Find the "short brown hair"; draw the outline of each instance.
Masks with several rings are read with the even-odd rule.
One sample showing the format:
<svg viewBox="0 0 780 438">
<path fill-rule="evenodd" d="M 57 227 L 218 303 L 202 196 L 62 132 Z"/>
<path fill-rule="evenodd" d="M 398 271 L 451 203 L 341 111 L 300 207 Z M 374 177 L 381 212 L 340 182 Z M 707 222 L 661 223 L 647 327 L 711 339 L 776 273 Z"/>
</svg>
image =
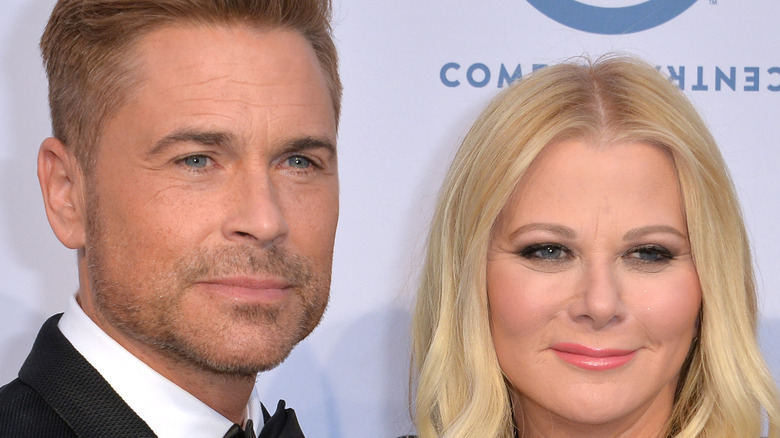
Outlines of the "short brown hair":
<svg viewBox="0 0 780 438">
<path fill-rule="evenodd" d="M 135 42 L 153 30 L 174 23 L 246 25 L 254 27 L 291 29 L 300 32 L 313 47 L 329 86 L 337 121 L 340 113 L 341 85 L 338 70 L 337 54 L 330 27 L 331 7 L 330 0 L 59 0 L 54 8 L 42 37 L 40 45 L 49 83 L 49 97 L 53 134 L 72 149 L 84 170 L 88 172 L 96 157 L 95 148 L 105 123 L 122 105 L 133 85 L 131 53 Z"/>
</svg>

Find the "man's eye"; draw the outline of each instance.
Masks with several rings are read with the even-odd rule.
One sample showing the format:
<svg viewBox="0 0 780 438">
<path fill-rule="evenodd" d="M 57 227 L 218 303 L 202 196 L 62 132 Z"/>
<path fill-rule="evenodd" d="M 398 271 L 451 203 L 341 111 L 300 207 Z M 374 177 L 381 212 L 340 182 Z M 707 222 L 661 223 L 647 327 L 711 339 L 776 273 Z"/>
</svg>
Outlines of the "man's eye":
<svg viewBox="0 0 780 438">
<path fill-rule="evenodd" d="M 208 165 L 209 159 L 206 155 L 192 155 L 184 158 L 181 161 L 185 166 L 197 169 L 201 169 L 206 167 Z"/>
<path fill-rule="evenodd" d="M 288 165 L 291 167 L 304 169 L 310 167 L 312 163 L 310 160 L 304 157 L 296 155 L 297 156 L 292 156 L 287 159 Z"/>
<path fill-rule="evenodd" d="M 520 252 L 520 256 L 530 259 L 555 260 L 565 259 L 568 254 L 566 248 L 560 245 L 554 244 L 538 244 L 536 245 L 532 245 L 527 247 Z"/>
</svg>

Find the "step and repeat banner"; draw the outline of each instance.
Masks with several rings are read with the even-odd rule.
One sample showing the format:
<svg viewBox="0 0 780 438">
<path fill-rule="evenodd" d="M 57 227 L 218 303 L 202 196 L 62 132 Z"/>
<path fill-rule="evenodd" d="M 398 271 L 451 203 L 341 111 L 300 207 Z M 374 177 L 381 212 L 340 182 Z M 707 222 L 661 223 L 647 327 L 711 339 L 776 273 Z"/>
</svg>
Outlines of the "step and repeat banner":
<svg viewBox="0 0 780 438">
<path fill-rule="evenodd" d="M 339 144 L 341 188 L 341 215 L 337 234 L 331 302 L 322 324 L 279 368 L 258 377 L 258 389 L 269 404 L 282 397 L 297 410 L 304 431 L 315 437 L 393 437 L 412 431 L 408 411 L 408 338 L 411 307 L 428 223 L 438 188 L 460 139 L 484 104 L 502 88 L 545 65 L 581 57 L 596 58 L 606 53 L 633 53 L 653 63 L 690 97 L 719 141 L 739 193 L 755 257 L 761 308 L 761 341 L 776 377 L 780 377 L 780 228 L 780 37 L 777 32 L 780 3 L 749 0 L 396 0 L 390 2 L 335 0 L 335 31 L 340 52 L 345 93 Z M 36 46 L 54 0 L 5 0 L 0 20 L 0 272 L 0 382 L 14 378 L 43 320 L 64 309 L 66 298 L 77 289 L 76 255 L 59 244 L 46 222 L 36 175 L 36 153 L 41 140 L 50 134 L 45 80 Z"/>
</svg>

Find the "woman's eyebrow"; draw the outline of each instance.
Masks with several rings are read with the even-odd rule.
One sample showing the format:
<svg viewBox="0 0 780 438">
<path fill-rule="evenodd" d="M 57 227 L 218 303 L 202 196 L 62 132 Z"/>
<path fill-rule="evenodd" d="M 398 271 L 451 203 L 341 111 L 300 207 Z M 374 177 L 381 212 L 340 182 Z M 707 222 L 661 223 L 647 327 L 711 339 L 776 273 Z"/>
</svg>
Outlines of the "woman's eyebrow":
<svg viewBox="0 0 780 438">
<path fill-rule="evenodd" d="M 676 228 L 668 225 L 651 225 L 636 228 L 628 231 L 623 238 L 624 241 L 633 241 L 638 240 L 648 235 L 659 233 L 672 234 L 687 240 L 687 236 Z"/>
<path fill-rule="evenodd" d="M 562 225 L 550 223 L 531 223 L 523 225 L 511 232 L 509 237 L 512 238 L 530 231 L 544 231 L 552 233 L 568 239 L 573 239 L 576 237 L 576 233 L 574 229 Z"/>
</svg>

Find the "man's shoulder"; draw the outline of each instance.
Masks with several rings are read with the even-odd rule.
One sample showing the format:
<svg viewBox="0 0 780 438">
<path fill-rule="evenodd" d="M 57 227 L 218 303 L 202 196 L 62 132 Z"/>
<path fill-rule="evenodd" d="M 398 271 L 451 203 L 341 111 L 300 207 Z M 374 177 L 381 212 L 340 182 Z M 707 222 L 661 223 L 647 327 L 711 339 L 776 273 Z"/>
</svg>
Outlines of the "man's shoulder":
<svg viewBox="0 0 780 438">
<path fill-rule="evenodd" d="M 49 437 L 63 438 L 76 436 L 72 430 L 35 390 L 20 380 L 16 379 L 0 388 L 0 438 L 9 438 L 40 437 L 44 436 Z"/>
<path fill-rule="evenodd" d="M 145 422 L 131 409 L 102 376 L 72 345 L 57 327 L 60 315 L 56 315 L 44 323 L 19 373 L 19 378 L 0 389 L 0 438 L 21 437 L 39 437 L 110 436 L 114 438 L 128 438 L 151 437 L 155 435 Z"/>
<path fill-rule="evenodd" d="M 75 433 L 36 389 L 26 382 L 18 378 L 0 388 L 0 438 L 21 437 L 76 437 Z M 58 316 L 44 324 L 44 329 L 48 325 L 55 324 Z"/>
</svg>

